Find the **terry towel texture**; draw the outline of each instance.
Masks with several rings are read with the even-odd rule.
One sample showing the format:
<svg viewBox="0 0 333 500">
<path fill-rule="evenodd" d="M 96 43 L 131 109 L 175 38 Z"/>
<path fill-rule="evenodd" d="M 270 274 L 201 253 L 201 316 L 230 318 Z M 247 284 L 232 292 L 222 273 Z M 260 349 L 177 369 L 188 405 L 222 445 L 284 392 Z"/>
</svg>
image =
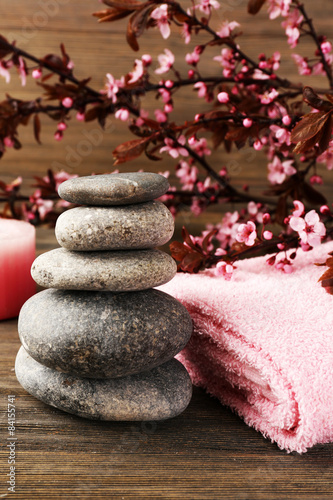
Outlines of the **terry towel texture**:
<svg viewBox="0 0 333 500">
<path fill-rule="evenodd" d="M 302 453 L 315 444 L 333 441 L 333 296 L 325 292 L 317 280 L 327 268 L 315 266 L 314 262 L 325 262 L 328 252 L 333 251 L 333 242 L 328 242 L 310 252 L 299 251 L 294 265 L 295 271 L 291 274 L 284 274 L 266 264 L 266 257 L 260 257 L 238 262 L 233 279 L 229 282 L 220 277 L 214 277 L 212 270 L 193 275 L 178 273 L 172 281 L 159 288 L 180 300 L 188 308 L 194 323 L 194 332 L 188 345 L 178 356 L 190 373 L 193 383 L 204 388 L 234 410 L 251 426 L 286 450 Z"/>
</svg>

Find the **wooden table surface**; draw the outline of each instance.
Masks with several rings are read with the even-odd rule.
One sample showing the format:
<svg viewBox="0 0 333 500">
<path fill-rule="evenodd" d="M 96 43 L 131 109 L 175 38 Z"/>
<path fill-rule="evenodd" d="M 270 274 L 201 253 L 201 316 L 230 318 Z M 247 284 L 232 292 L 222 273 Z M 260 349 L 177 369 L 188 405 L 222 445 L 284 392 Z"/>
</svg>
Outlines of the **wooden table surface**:
<svg viewBox="0 0 333 500">
<path fill-rule="evenodd" d="M 75 417 L 44 404 L 28 394 L 17 382 L 14 371 L 15 357 L 20 345 L 17 330 L 17 319 L 0 322 L 0 376 L 2 444 L 0 454 L 0 467 L 1 473 L 0 498 L 45 499 L 93 499 L 100 498 L 139 499 L 238 500 L 299 499 L 333 499 L 333 444 L 317 445 L 303 455 L 286 453 L 244 424 L 242 420 L 201 389 L 195 388 L 192 400 L 185 412 L 174 419 L 158 422 L 98 422 Z M 10 395 L 15 395 L 16 419 L 16 493 L 7 492 L 8 456 L 7 403 Z M 39 229 L 37 233 L 37 254 L 57 246 L 51 229 Z"/>
</svg>

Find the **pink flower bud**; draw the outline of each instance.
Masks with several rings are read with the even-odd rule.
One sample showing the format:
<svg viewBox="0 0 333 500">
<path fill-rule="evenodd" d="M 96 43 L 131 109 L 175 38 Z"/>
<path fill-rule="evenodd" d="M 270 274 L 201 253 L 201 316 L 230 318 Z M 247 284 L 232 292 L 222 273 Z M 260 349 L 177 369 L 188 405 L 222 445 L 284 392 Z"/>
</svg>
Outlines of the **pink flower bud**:
<svg viewBox="0 0 333 500">
<path fill-rule="evenodd" d="M 271 240 L 273 236 L 273 233 L 270 231 L 267 230 L 263 232 L 263 235 L 264 239 L 269 240 Z"/>
<path fill-rule="evenodd" d="M 13 147 L 14 145 L 14 141 L 8 136 L 3 139 L 4 146 L 5 145 L 7 147 Z"/>
<path fill-rule="evenodd" d="M 79 121 L 84 121 L 85 119 L 85 114 L 80 112 L 79 111 L 76 115 L 76 119 Z"/>
<path fill-rule="evenodd" d="M 320 213 L 323 214 L 329 214 L 330 212 L 330 210 L 328 206 L 326 205 L 324 205 L 320 207 Z"/>
<path fill-rule="evenodd" d="M 263 224 L 265 224 L 265 225 L 270 223 L 271 219 L 270 214 L 268 213 L 264 213 L 263 216 Z"/>
<path fill-rule="evenodd" d="M 63 137 L 63 135 L 62 131 L 60 131 L 58 130 L 54 135 L 54 139 L 57 141 L 61 141 Z"/>
<path fill-rule="evenodd" d="M 57 129 L 60 131 L 63 131 L 67 129 L 67 127 L 66 123 L 62 122 L 61 122 L 57 125 Z"/>
<path fill-rule="evenodd" d="M 218 101 L 221 103 L 225 103 L 229 102 L 229 96 L 227 92 L 220 92 L 217 96 Z"/>
<path fill-rule="evenodd" d="M 278 249 L 282 251 L 282 249 L 283 251 L 285 247 L 284 243 L 278 243 L 277 245 Z"/>
<path fill-rule="evenodd" d="M 261 150 L 263 146 L 262 142 L 258 139 L 254 142 L 253 147 L 256 151 L 257 151 Z"/>
<path fill-rule="evenodd" d="M 253 122 L 250 118 L 245 118 L 243 121 L 243 126 L 246 128 L 250 128 L 252 126 Z"/>
<path fill-rule="evenodd" d="M 165 83 L 165 87 L 169 89 L 173 87 L 174 86 L 174 82 L 170 80 L 166 80 Z"/>
<path fill-rule="evenodd" d="M 152 57 L 148 54 L 143 54 L 141 60 L 142 58 L 142 61 L 145 66 L 149 66 L 152 62 Z"/>
<path fill-rule="evenodd" d="M 62 105 L 66 108 L 71 108 L 73 104 L 73 99 L 70 97 L 65 97 L 62 101 Z"/>
<path fill-rule="evenodd" d="M 39 79 L 42 75 L 42 70 L 39 68 L 32 70 L 32 77 L 35 79 Z"/>
<path fill-rule="evenodd" d="M 173 111 L 173 105 L 169 103 L 167 104 L 165 104 L 164 109 L 165 113 L 169 113 Z"/>
<path fill-rule="evenodd" d="M 289 126 L 291 124 L 291 120 L 292 121 L 290 116 L 289 115 L 285 115 L 284 117 L 283 115 L 282 121 L 285 126 Z"/>
</svg>

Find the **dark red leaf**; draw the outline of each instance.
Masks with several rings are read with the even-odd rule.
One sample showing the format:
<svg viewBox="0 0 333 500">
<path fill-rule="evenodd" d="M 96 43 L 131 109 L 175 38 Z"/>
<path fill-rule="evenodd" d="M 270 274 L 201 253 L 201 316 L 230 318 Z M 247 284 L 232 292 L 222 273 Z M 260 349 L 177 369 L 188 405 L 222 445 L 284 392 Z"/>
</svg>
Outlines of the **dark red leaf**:
<svg viewBox="0 0 333 500">
<path fill-rule="evenodd" d="M 249 0 L 248 5 L 248 13 L 254 15 L 258 13 L 262 7 L 266 0 Z"/>
<path fill-rule="evenodd" d="M 145 4 L 137 0 L 126 0 L 120 1 L 114 0 L 116 1 L 110 0 L 103 0 L 104 4 L 117 9 L 126 10 L 137 10 L 142 8 Z"/>
<path fill-rule="evenodd" d="M 93 16 L 98 18 L 98 22 L 110 22 L 118 20 L 126 17 L 131 14 L 132 11 L 124 10 L 120 10 L 104 9 L 104 10 L 96 12 L 92 14 Z"/>
<path fill-rule="evenodd" d="M 316 135 L 330 118 L 330 113 L 328 112 L 321 111 L 317 113 L 310 113 L 304 116 L 298 124 L 294 128 L 291 133 L 291 141 L 294 143 L 302 142 L 312 138 Z"/>
<path fill-rule="evenodd" d="M 35 114 L 33 123 L 34 133 L 35 138 L 38 143 L 41 144 L 40 138 L 41 124 L 40 119 L 38 114 Z"/>
<path fill-rule="evenodd" d="M 135 139 L 121 144 L 113 151 L 113 155 L 115 160 L 114 165 L 117 165 L 134 159 L 141 155 L 144 151 L 146 147 L 150 140 L 150 138 L 145 138 L 141 139 Z"/>
<path fill-rule="evenodd" d="M 203 256 L 196 252 L 190 252 L 185 256 L 180 265 L 182 270 L 186 272 L 193 273 L 197 273 L 200 269 L 202 266 L 203 260 Z"/>
<path fill-rule="evenodd" d="M 180 262 L 182 261 L 189 251 L 189 248 L 182 243 L 177 241 L 174 241 L 169 245 L 172 257 L 177 261 Z"/>
<path fill-rule="evenodd" d="M 216 229 L 214 229 L 207 234 L 203 240 L 202 244 L 202 248 L 204 252 L 207 252 L 208 250 L 208 246 L 211 242 L 212 238 L 217 234 L 218 230 Z"/>
<path fill-rule="evenodd" d="M 199 249 L 193 241 L 190 234 L 187 229 L 183 225 L 182 232 L 182 237 L 185 243 L 191 248 L 196 251 Z"/>
<path fill-rule="evenodd" d="M 305 182 L 304 182 L 301 187 L 302 191 L 303 191 L 303 195 L 306 200 L 313 204 L 319 205 L 321 206 L 326 204 L 327 202 L 326 198 L 318 191 L 315 189 L 309 184 Z"/>
<path fill-rule="evenodd" d="M 303 91 L 303 99 L 306 103 L 312 107 L 321 111 L 328 111 L 333 109 L 333 107 L 331 103 L 320 98 L 318 94 L 310 87 L 306 86 Z"/>
</svg>

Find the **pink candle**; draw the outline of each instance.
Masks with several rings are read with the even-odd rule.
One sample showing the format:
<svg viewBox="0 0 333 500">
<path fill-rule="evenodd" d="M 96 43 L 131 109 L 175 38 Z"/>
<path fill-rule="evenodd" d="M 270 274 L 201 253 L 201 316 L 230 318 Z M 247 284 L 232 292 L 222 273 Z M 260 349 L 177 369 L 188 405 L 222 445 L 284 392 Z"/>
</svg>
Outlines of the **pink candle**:
<svg viewBox="0 0 333 500">
<path fill-rule="evenodd" d="M 18 316 L 20 309 L 26 300 L 35 293 L 35 284 L 30 273 L 31 265 L 35 258 L 35 228 L 29 223 L 20 221 L 4 219 L 0 218 L 0 320 Z"/>
</svg>

